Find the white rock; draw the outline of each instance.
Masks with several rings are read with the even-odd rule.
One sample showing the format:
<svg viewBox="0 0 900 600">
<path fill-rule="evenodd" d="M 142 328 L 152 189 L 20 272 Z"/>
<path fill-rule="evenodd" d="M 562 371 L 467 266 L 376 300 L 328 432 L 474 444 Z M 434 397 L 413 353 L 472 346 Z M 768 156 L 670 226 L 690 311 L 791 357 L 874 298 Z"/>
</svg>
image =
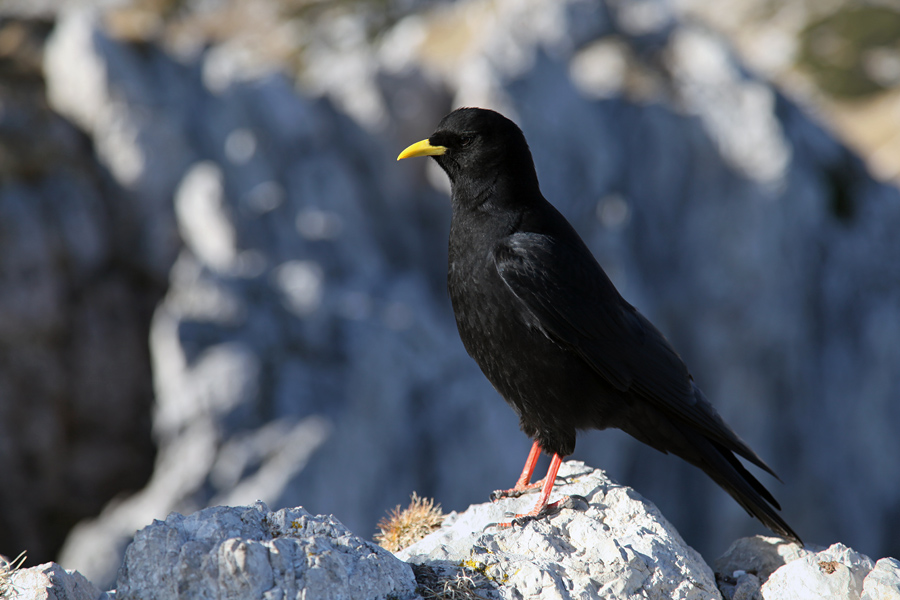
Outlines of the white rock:
<svg viewBox="0 0 900 600">
<path fill-rule="evenodd" d="M 725 553 L 714 562 L 714 568 L 715 572 L 724 576 L 736 577 L 735 572 L 742 571 L 755 574 L 763 582 L 776 570 L 788 563 L 815 552 L 801 548 L 798 544 L 776 537 L 758 535 L 738 539 L 731 545 Z"/>
<path fill-rule="evenodd" d="M 866 577 L 863 584 L 863 592 L 860 600 L 900 600 L 900 562 L 895 558 L 882 558 L 876 562 L 875 567 Z"/>
<path fill-rule="evenodd" d="M 401 559 L 438 568 L 460 565 L 484 575 L 503 598 L 618 598 L 683 599 L 720 598 L 711 570 L 697 553 L 685 544 L 681 537 L 652 504 L 631 489 L 612 483 L 601 470 L 594 470 L 577 461 L 568 461 L 561 466 L 558 476 L 566 481 L 557 487 L 551 500 L 566 494 L 583 496 L 590 503 L 586 510 L 565 509 L 551 518 L 509 528 L 485 527 L 492 523 L 507 521 L 509 512 L 526 513 L 536 500 L 536 495 L 471 506 L 465 513 L 451 515 L 440 530 L 397 554 Z"/>
<path fill-rule="evenodd" d="M 774 572 L 762 587 L 763 600 L 809 600 L 825 598 L 837 600 L 859 600 L 863 591 L 864 580 L 874 566 L 874 562 L 868 557 L 840 544 L 835 544 L 827 549 L 791 562 Z"/>
<path fill-rule="evenodd" d="M 56 563 L 52 562 L 25 569 L 16 570 L 10 578 L 9 587 L 13 592 L 15 600 L 104 600 L 109 597 L 106 593 L 101 592 L 89 581 L 77 571 L 67 571 Z"/>
<path fill-rule="evenodd" d="M 186 517 L 176 513 L 141 530 L 127 550 L 124 564 L 120 570 L 116 595 L 117 599 L 154 600 L 209 598 L 246 600 L 253 598 L 272 600 L 283 598 L 375 599 L 388 598 L 399 600 L 416 597 L 416 583 L 410 566 L 398 560 L 385 550 L 355 536 L 332 516 L 313 516 L 300 507 L 270 512 L 264 503 L 258 502 L 252 507 L 212 507 Z"/>
<path fill-rule="evenodd" d="M 726 600 L 761 600 L 760 587 L 772 573 L 785 564 L 816 552 L 801 547 L 797 544 L 775 537 L 757 535 L 738 539 L 713 564 L 719 589 Z"/>
</svg>

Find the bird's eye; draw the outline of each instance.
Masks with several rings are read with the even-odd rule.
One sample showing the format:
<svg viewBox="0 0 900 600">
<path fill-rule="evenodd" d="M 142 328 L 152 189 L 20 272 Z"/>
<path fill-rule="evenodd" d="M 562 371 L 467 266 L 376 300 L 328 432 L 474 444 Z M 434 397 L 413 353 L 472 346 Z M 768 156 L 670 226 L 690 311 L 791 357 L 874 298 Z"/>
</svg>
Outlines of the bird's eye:
<svg viewBox="0 0 900 600">
<path fill-rule="evenodd" d="M 460 138 L 460 145 L 463 147 L 467 147 L 471 145 L 474 140 L 474 136 L 472 135 L 465 135 Z"/>
</svg>

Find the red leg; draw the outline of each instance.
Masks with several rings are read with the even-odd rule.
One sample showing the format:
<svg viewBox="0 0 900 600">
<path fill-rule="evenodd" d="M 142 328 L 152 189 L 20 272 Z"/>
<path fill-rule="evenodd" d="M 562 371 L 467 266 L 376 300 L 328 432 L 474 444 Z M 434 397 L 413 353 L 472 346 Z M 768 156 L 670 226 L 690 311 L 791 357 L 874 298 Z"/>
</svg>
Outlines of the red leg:
<svg viewBox="0 0 900 600">
<path fill-rule="evenodd" d="M 543 482 L 530 483 L 531 477 L 541 452 L 541 448 L 536 440 L 533 444 L 521 474 L 514 487 L 510 489 L 494 491 L 491 495 L 491 500 L 495 501 L 501 498 L 508 497 L 517 497 L 529 491 L 537 488 L 541 486 Z"/>
<path fill-rule="evenodd" d="M 541 451 L 539 444 L 536 440 L 532 446 L 522 472 L 518 480 L 515 485 L 514 489 L 522 489 L 528 486 Z"/>
<path fill-rule="evenodd" d="M 515 523 L 521 524 L 521 521 L 527 522 L 528 520 L 541 518 L 553 513 L 559 504 L 560 500 L 550 504 L 549 499 L 556 477 L 562 459 L 558 454 L 554 454 L 546 476 L 544 480 L 540 495 L 537 502 L 534 507 L 529 513 L 523 514 L 516 514 L 511 523 L 500 523 L 500 527 L 507 527 Z"/>
<path fill-rule="evenodd" d="M 516 515 L 516 518 L 527 516 L 532 516 L 536 517 L 544 510 L 548 507 L 549 498 L 556 478 L 557 473 L 561 464 L 561 458 L 558 454 L 554 454 L 551 461 L 540 495 L 534 508 L 530 512 L 523 515 Z M 556 506 L 557 502 L 551 506 Z"/>
</svg>

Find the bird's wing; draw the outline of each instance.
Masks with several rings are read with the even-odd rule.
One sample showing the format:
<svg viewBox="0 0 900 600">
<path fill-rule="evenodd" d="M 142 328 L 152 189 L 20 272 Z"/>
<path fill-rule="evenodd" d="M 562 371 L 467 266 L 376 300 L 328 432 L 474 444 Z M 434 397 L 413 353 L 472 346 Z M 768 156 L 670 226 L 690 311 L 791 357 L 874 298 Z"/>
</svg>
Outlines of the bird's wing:
<svg viewBox="0 0 900 600">
<path fill-rule="evenodd" d="M 725 423 L 696 387 L 684 363 L 662 334 L 644 317 L 623 299 L 587 249 L 582 246 L 562 246 L 565 242 L 550 236 L 534 233 L 517 233 L 508 237 L 494 249 L 494 262 L 499 275 L 511 291 L 521 302 L 522 315 L 528 325 L 537 328 L 553 341 L 574 351 L 602 377 L 618 390 L 640 396 L 667 414 L 686 421 L 750 460 L 769 470 Z"/>
<path fill-rule="evenodd" d="M 538 328 L 548 337 L 574 350 L 599 374 L 622 392 L 639 386 L 656 397 L 678 401 L 691 393 L 690 376 L 679 357 L 655 327 L 622 298 L 586 248 L 580 245 L 573 247 L 554 237 L 535 233 L 518 233 L 506 238 L 494 251 L 495 266 L 503 281 L 522 304 L 524 318 L 529 325 Z"/>
</svg>

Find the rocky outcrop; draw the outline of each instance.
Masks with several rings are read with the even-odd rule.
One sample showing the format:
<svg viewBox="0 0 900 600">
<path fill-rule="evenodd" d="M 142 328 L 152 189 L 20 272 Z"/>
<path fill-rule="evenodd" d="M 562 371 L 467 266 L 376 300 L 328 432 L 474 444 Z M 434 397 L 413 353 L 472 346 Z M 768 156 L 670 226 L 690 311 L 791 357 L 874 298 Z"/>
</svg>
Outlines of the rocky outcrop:
<svg viewBox="0 0 900 600">
<path fill-rule="evenodd" d="M 534 494 L 471 506 L 465 512 L 447 514 L 440 529 L 394 554 L 354 535 L 333 516 L 313 516 L 302 508 L 271 510 L 261 501 L 246 507 L 211 507 L 188 516 L 174 513 L 141 529 L 127 548 L 114 593 L 102 594 L 78 572 L 67 572 L 54 564 L 14 572 L 10 582 L 24 599 L 77 600 L 155 600 L 311 598 L 409 600 L 425 598 L 539 599 L 634 598 L 666 600 L 799 600 L 825 598 L 832 600 L 892 600 L 900 597 L 900 562 L 890 557 L 875 561 L 838 543 L 819 552 L 779 538 L 759 536 L 737 540 L 715 564 L 715 574 L 655 507 L 632 489 L 613 483 L 604 472 L 570 460 L 560 468 L 556 491 L 562 499 L 559 510 L 549 518 L 509 527 L 497 526 L 533 506 Z M 5 580 L 0 562 L 0 591 Z"/>
<path fill-rule="evenodd" d="M 416 585 L 412 569 L 389 552 L 354 535 L 332 516 L 312 516 L 301 508 L 270 511 L 262 502 L 250 507 L 212 507 L 186 517 L 176 513 L 141 530 L 128 548 L 118 579 L 116 598 L 120 600 L 164 600 L 206 598 L 245 600 L 257 598 L 332 598 L 336 600 L 371 599 L 411 600 L 416 597 Z"/>
<path fill-rule="evenodd" d="M 495 524 L 509 521 L 511 514 L 528 512 L 534 502 L 534 495 L 473 506 L 461 514 L 451 514 L 438 531 L 396 554 L 402 559 L 437 571 L 446 580 L 468 572 L 477 574 L 482 589 L 496 591 L 502 598 L 589 598 L 708 599 L 719 598 L 713 573 L 697 552 L 690 548 L 657 508 L 631 489 L 614 483 L 601 471 L 592 469 L 579 462 L 568 461 L 560 468 L 557 493 L 573 497 L 555 517 L 519 526 L 498 529 Z"/>
<path fill-rule="evenodd" d="M 17 600 L 113 600 L 113 596 L 100 590 L 77 571 L 66 570 L 56 563 L 48 563 L 15 571 L 6 579 L 2 570 L 4 561 L 0 556 L 0 596 Z"/>
<path fill-rule="evenodd" d="M 900 561 L 894 558 L 884 558 L 876 561 L 839 543 L 819 551 L 802 548 L 779 539 L 757 536 L 738 540 L 715 563 L 717 579 L 725 600 L 811 600 L 823 598 L 846 600 L 867 600 L 900 598 Z"/>
</svg>

